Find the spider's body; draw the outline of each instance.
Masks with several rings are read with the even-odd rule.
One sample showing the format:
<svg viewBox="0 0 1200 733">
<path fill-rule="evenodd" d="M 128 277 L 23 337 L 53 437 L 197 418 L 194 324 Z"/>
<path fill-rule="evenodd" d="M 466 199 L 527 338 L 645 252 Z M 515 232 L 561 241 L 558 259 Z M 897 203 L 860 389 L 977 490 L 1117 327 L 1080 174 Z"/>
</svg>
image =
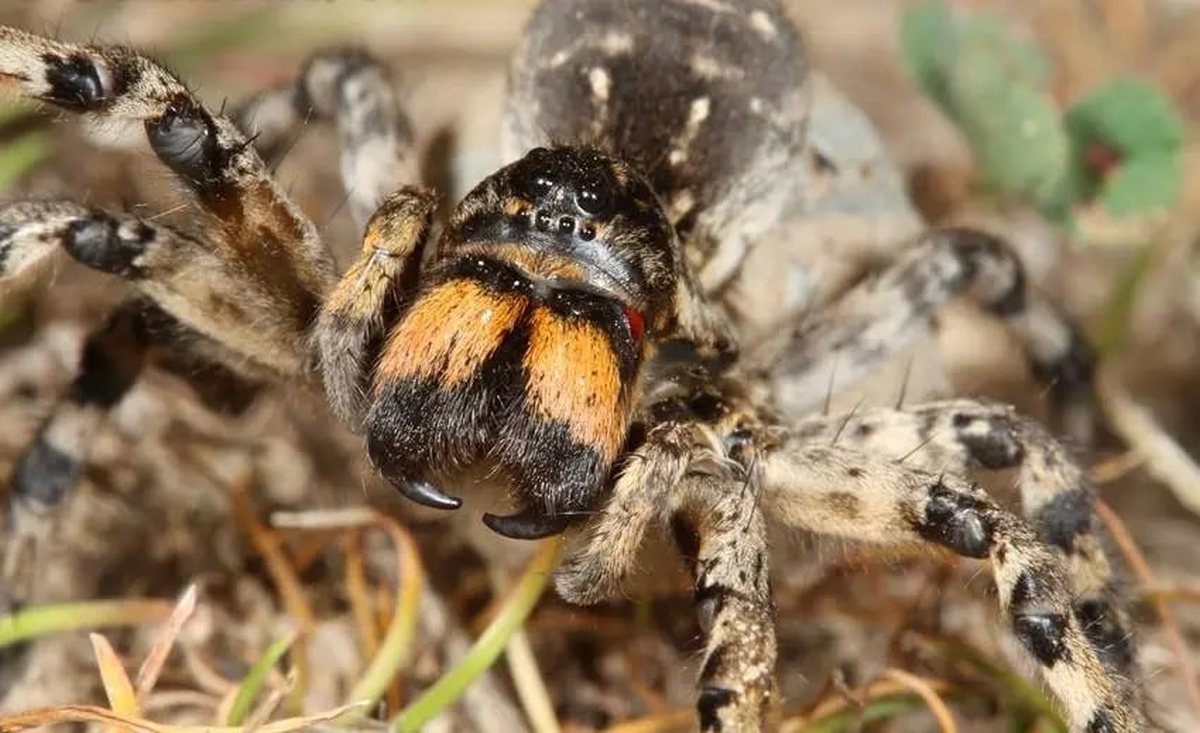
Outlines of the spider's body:
<svg viewBox="0 0 1200 733">
<path fill-rule="evenodd" d="M 239 117 L 260 150 L 275 150 L 288 129 L 311 115 L 337 123 L 350 209 L 364 226 L 363 250 L 340 279 L 315 229 L 272 179 L 245 133 L 205 107 L 169 72 L 127 49 L 74 46 L 0 28 L 0 73 L 30 96 L 80 113 L 143 124 L 152 149 L 194 194 L 199 225 L 187 230 L 62 202 L 15 202 L 0 208 L 0 276 L 18 272 L 60 247 L 90 267 L 124 278 L 140 291 L 88 340 L 75 388 L 48 420 L 13 476 L 11 523 L 23 504 L 53 506 L 76 478 L 92 425 L 122 396 L 147 361 L 202 380 L 319 377 L 334 412 L 364 436 L 373 463 L 409 499 L 455 510 L 457 476 L 484 467 L 515 489 L 519 512 L 485 519 L 500 534 L 529 538 L 581 527 L 557 583 L 564 598 L 587 604 L 618 593 L 650 526 L 669 526 L 694 571 L 697 611 L 707 639 L 697 711 L 704 730 L 755 730 L 767 724 L 774 701 L 775 640 L 765 525 L 768 520 L 817 533 L 879 543 L 932 543 L 991 563 L 1002 608 L 1078 731 L 1132 731 L 1140 728 L 1128 630 L 1093 523 L 1084 475 L 1044 430 L 1004 408 L 965 400 L 834 417 L 812 416 L 835 364 L 842 379 L 858 378 L 928 324 L 947 299 L 964 294 L 1011 327 L 1025 347 L 1032 369 L 1068 400 L 1087 392 L 1090 361 L 1080 338 L 1058 313 L 1028 292 L 1019 264 L 998 239 L 965 229 L 931 232 L 882 271 L 814 315 L 777 314 L 783 325 L 761 343 L 740 344 L 719 299 L 748 250 L 784 222 L 805 157 L 806 69 L 794 31 L 775 1 L 555 0 L 538 9 L 514 66 L 505 128 L 516 161 L 479 183 L 450 214 L 432 257 L 424 258 L 436 200 L 415 183 L 410 127 L 380 66 L 360 53 L 316 56 L 294 85 L 256 98 Z M 1024 518 L 995 505 L 964 473 L 1018 467 Z"/>
<path fill-rule="evenodd" d="M 561 532 L 573 518 L 595 507 L 625 439 L 647 342 L 674 332 L 681 267 L 674 235 L 647 181 L 625 164 L 588 148 L 538 148 L 483 182 L 456 209 L 438 245 L 438 259 L 405 302 L 380 351 L 374 368 L 365 428 L 371 457 L 387 478 L 412 499 L 440 508 L 457 508 L 460 502 L 436 488 L 429 474 L 488 461 L 506 474 L 526 503 L 525 512 L 513 517 L 488 516 L 485 521 L 502 534 L 528 538 Z"/>
</svg>

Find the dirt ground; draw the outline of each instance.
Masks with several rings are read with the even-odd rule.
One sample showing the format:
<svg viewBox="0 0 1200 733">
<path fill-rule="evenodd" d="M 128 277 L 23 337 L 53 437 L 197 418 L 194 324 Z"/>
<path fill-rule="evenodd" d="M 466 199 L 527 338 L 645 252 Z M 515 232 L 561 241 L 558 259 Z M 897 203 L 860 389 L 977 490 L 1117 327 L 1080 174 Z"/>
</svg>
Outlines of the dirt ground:
<svg viewBox="0 0 1200 733">
<path fill-rule="evenodd" d="M 200 601 L 142 715 L 171 724 L 211 724 L 230 703 L 238 682 L 272 641 L 300 629 L 308 659 L 300 708 L 276 714 L 314 713 L 341 705 L 374 651 L 410 576 L 384 531 L 279 529 L 272 513 L 373 506 L 399 520 L 415 537 L 427 578 L 411 658 L 384 701 L 392 714 L 439 678 L 486 624 L 527 556 L 468 541 L 401 503 L 370 471 L 357 438 L 338 428 L 316 396 L 274 389 L 236 419 L 207 411 L 180 381 L 152 372 L 124 399 L 97 437 L 83 480 L 40 552 L 34 604 L 105 598 L 174 598 L 190 581 L 200 585 Z M 996 207 L 975 193 L 969 151 L 961 136 L 912 83 L 897 57 L 901 2 L 890 0 L 789 1 L 814 62 L 876 125 L 885 150 L 929 219 L 984 222 L 1011 237 L 1038 288 L 1065 306 L 1097 339 L 1110 331 L 1115 293 L 1135 267 L 1145 272 L 1123 313 L 1123 339 L 1107 351 L 1100 382 L 1107 427 L 1079 460 L 1094 469 L 1100 495 L 1124 522 L 1154 575 L 1152 583 L 1129 569 L 1127 589 L 1138 621 L 1139 665 L 1153 725 L 1172 731 L 1200 730 L 1200 712 L 1187 695 L 1188 660 L 1200 660 L 1200 516 L 1178 497 L 1200 487 L 1200 474 L 1189 458 L 1199 443 L 1200 294 L 1193 265 L 1200 177 L 1191 139 L 1184 200 L 1172 216 L 1115 233 L 1108 227 L 1070 241 L 1018 207 Z M 533 2 L 510 0 L 302 0 L 234 3 L 211 0 L 35 0 L 0 3 L 0 22 L 65 38 L 124 43 L 162 55 L 214 107 L 288 79 L 315 48 L 362 44 L 391 65 L 416 131 L 426 181 L 455 194 L 498 167 L 498 119 L 507 60 Z M 778 669 L 786 730 L 927 731 L 940 725 L 917 696 L 883 693 L 897 668 L 931 681 L 962 731 L 1055 731 L 1040 687 L 1019 682 L 1030 667 L 996 618 L 990 582 L 977 564 L 896 552 L 881 558 L 861 548 L 780 537 L 775 550 L 780 648 Z M 647 731 L 686 730 L 701 642 L 682 567 L 671 567 L 653 594 L 580 610 L 546 594 L 524 627 L 559 729 Z M 1141 73 L 1165 85 L 1192 130 L 1200 120 L 1200 11 L 1195 2 L 963 0 L 952 5 L 1000 12 L 1043 47 L 1057 65 L 1056 94 L 1064 100 L 1117 73 Z M 83 336 L 123 294 L 121 287 L 63 258 L 41 276 L 0 288 L 0 477 L 5 476 L 73 375 Z M 180 202 L 165 173 L 142 147 L 108 130 L 86 131 L 65 116 L 42 114 L 15 125 L 0 121 L 0 149 L 32 131 L 45 135 L 46 154 L 7 186 L 3 198 L 67 196 L 102 206 L 178 218 Z M 949 391 L 1006 399 L 1037 415 L 1045 406 L 1003 331 L 958 305 L 943 321 L 931 375 L 900 370 L 875 384 L 875 395 L 895 395 L 898 379 Z M 86 633 L 47 636 L 19 655 L 0 653 L 0 712 L 9 713 L 70 703 L 106 704 Z M 313 129 L 283 159 L 277 174 L 344 263 L 357 246 L 340 185 L 333 136 Z M 528 672 L 510 655 L 428 730 L 556 730 L 529 712 Z M 107 632 L 130 670 L 146 655 L 161 627 L 145 625 Z M 297 685 L 276 674 L 267 684 L 283 690 Z M 899 247 L 910 231 L 879 235 Z"/>
</svg>

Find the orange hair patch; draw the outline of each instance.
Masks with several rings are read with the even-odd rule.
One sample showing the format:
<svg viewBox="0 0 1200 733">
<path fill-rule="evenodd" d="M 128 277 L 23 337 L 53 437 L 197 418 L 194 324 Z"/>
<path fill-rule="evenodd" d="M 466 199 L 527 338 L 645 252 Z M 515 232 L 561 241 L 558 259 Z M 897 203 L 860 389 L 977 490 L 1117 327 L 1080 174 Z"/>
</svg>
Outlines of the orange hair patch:
<svg viewBox="0 0 1200 733">
<path fill-rule="evenodd" d="M 530 336 L 524 364 L 528 379 L 526 396 L 530 410 L 536 417 L 565 423 L 574 439 L 595 449 L 608 460 L 614 460 L 623 442 L 627 424 L 617 357 L 606 334 L 598 327 L 588 322 L 567 320 L 542 307 L 537 307 L 530 316 Z"/>
<path fill-rule="evenodd" d="M 391 332 L 384 346 L 376 374 L 376 388 L 388 382 L 406 379 L 434 379 L 450 389 L 470 379 L 498 347 L 518 322 L 526 307 L 526 301 L 518 296 L 492 293 L 476 282 L 468 279 L 456 279 L 440 285 L 418 299 Z"/>
</svg>

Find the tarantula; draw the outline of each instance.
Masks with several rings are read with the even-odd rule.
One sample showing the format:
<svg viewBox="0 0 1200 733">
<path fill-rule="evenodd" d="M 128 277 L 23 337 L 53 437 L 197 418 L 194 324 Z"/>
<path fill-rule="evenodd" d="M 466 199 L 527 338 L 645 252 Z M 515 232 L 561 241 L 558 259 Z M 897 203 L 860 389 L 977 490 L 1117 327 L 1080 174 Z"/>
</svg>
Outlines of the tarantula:
<svg viewBox="0 0 1200 733">
<path fill-rule="evenodd" d="M 816 314 L 779 314 L 784 324 L 762 342 L 741 344 L 720 296 L 750 248 L 770 239 L 811 160 L 804 143 L 808 71 L 795 30 L 775 0 L 627 2 L 551 0 L 537 9 L 513 65 L 504 129 L 514 161 L 479 184 L 456 206 L 432 247 L 436 197 L 417 184 L 410 128 L 381 66 L 359 51 L 315 56 L 292 85 L 253 99 L 234 122 L 210 111 L 171 73 L 128 48 L 72 45 L 9 28 L 0 30 L 0 73 L 28 96 L 96 119 L 142 123 L 151 149 L 194 196 L 197 225 L 188 230 L 66 202 L 13 201 L 0 207 L 0 276 L 14 275 L 60 248 L 85 265 L 127 280 L 138 293 L 88 338 L 73 390 L 47 421 L 13 475 L 9 522 L 22 505 L 52 507 L 77 477 L 90 427 L 125 394 L 146 362 L 174 368 L 201 388 L 263 379 L 320 381 L 335 413 L 364 436 L 373 464 L 406 498 L 449 511 L 478 471 L 515 495 L 517 512 L 484 517 L 497 534 L 528 539 L 571 530 L 576 542 L 556 580 L 566 599 L 589 604 L 617 593 L 651 525 L 668 525 L 694 572 L 695 605 L 707 641 L 697 706 L 703 730 L 759 730 L 771 719 L 776 651 L 765 522 L 874 543 L 929 543 L 990 563 L 1003 612 L 1078 731 L 1134 731 L 1143 727 L 1132 674 L 1134 651 L 1105 556 L 1094 532 L 1087 479 L 1047 431 L 1004 406 L 961 400 L 835 416 L 815 414 L 830 366 L 857 378 L 930 323 L 945 301 L 964 294 L 1010 326 L 1025 345 L 1032 368 L 1066 401 L 1087 394 L 1091 356 L 1072 326 L 1027 290 L 1020 264 L 1000 240 L 977 231 L 951 228 L 927 233 L 883 270 Z M 308 116 L 336 123 L 351 211 L 364 228 L 361 253 L 340 278 L 316 230 L 269 175 L 261 156 Z M 972 470 L 1018 468 L 1025 519 L 1000 507 L 964 476 Z"/>
</svg>

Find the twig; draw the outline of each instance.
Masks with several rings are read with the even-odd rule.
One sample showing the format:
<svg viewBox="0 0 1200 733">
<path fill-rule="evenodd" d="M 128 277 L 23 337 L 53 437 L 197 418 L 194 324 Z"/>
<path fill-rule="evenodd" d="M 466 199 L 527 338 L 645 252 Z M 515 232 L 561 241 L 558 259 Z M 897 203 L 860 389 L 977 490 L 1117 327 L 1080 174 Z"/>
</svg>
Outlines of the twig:
<svg viewBox="0 0 1200 733">
<path fill-rule="evenodd" d="M 852 703 L 843 696 L 830 696 L 815 706 L 808 714 L 796 716 L 786 720 L 780 730 L 798 733 L 818 724 L 853 712 Z M 863 704 L 877 704 L 891 699 L 904 698 L 913 695 L 909 688 L 893 680 L 881 679 L 859 690 Z M 940 695 L 944 695 L 954 690 L 951 686 L 939 680 L 930 680 L 925 683 L 931 690 Z"/>
<path fill-rule="evenodd" d="M 121 660 L 105 636 L 92 632 L 90 639 L 102 682 L 109 705 L 114 713 L 136 717 L 140 715 L 137 698 L 132 684 L 124 668 Z M 127 730 L 124 726 L 114 725 L 105 727 L 105 731 L 112 733 Z"/>
<path fill-rule="evenodd" d="M 1144 456 L 1135 450 L 1129 450 L 1121 454 L 1095 464 L 1088 471 L 1089 478 L 1094 485 L 1101 485 L 1111 483 L 1120 479 L 1144 465 L 1146 460 Z"/>
<path fill-rule="evenodd" d="M 689 709 L 661 713 L 631 721 L 616 724 L 605 729 L 603 733 L 670 733 L 689 730 L 696 725 L 696 711 Z"/>
<path fill-rule="evenodd" d="M 166 624 L 137 673 L 136 680 L 137 698 L 143 702 L 155 686 L 166 660 L 182 628 L 194 613 L 197 601 L 197 587 L 194 583 L 189 585 L 181 595 Z"/>
<path fill-rule="evenodd" d="M 270 522 L 275 529 L 332 530 L 363 528 L 373 525 L 378 521 L 378 513 L 367 507 L 353 507 L 340 509 L 328 509 L 301 511 L 277 511 L 271 514 Z"/>
<path fill-rule="evenodd" d="M 287 611 L 295 620 L 298 626 L 299 639 L 291 653 L 297 669 L 298 679 L 294 698 L 297 711 L 305 693 L 306 682 L 309 678 L 307 642 L 316 626 L 316 616 L 304 593 L 302 585 L 283 548 L 279 536 L 260 522 L 247 495 L 250 479 L 248 475 L 231 487 L 229 492 L 234 519 L 263 559 L 275 587 Z"/>
<path fill-rule="evenodd" d="M 526 635 L 522 630 L 518 629 L 509 641 L 506 651 L 506 657 L 518 698 L 535 733 L 559 733 L 560 729 L 549 694 Z"/>
<path fill-rule="evenodd" d="M 351 690 L 349 699 L 356 702 L 363 701 L 372 706 L 381 698 L 401 669 L 407 665 L 413 650 L 412 642 L 418 616 L 418 606 L 424 581 L 424 576 L 417 545 L 409 533 L 394 519 L 381 515 L 378 519 L 379 526 L 389 534 L 396 549 L 398 574 L 396 599 L 392 618 L 379 649 L 361 678 Z"/>
<path fill-rule="evenodd" d="M 1149 410 L 1136 402 L 1105 370 L 1101 370 L 1096 379 L 1097 392 L 1102 406 L 1113 428 L 1129 446 L 1145 457 L 1145 468 L 1150 475 L 1165 485 L 1186 508 L 1200 516 L 1200 468 L 1182 448 L 1161 428 Z"/>
<path fill-rule="evenodd" d="M 244 733 L 243 728 L 205 725 L 165 725 L 142 719 L 122 715 L 98 706 L 86 705 L 65 705 L 58 707 L 31 711 L 9 716 L 0 717 L 0 730 L 4 733 L 17 733 L 24 730 L 52 725 L 77 722 L 91 722 L 128 727 L 140 733 Z M 318 714 L 281 720 L 266 724 L 258 728 L 257 733 L 288 733 L 309 728 L 317 724 L 330 721 L 352 710 L 355 706 L 344 706 Z"/>
<path fill-rule="evenodd" d="M 1177 583 L 1179 584 L 1150 587 L 1143 589 L 1142 598 L 1147 601 L 1158 599 L 1165 601 L 1181 601 L 1193 603 L 1200 603 L 1200 584 L 1192 583 Z"/>
<path fill-rule="evenodd" d="M 883 672 L 883 677 L 890 679 L 918 694 L 923 699 L 938 722 L 943 733 L 957 733 L 957 726 L 953 716 L 940 695 L 934 690 L 929 681 L 905 671 L 895 668 L 889 668 Z"/>
<path fill-rule="evenodd" d="M 373 615 L 369 589 L 367 580 L 360 536 L 355 532 L 347 532 L 344 537 L 345 567 L 345 588 L 360 639 L 363 659 L 371 659 L 378 653 L 379 636 Z"/>
<path fill-rule="evenodd" d="M 534 733 L 559 733 L 560 729 L 548 691 L 524 630 L 519 628 L 510 639 L 505 655 L 519 700 Z M 490 579 L 493 590 L 499 596 L 508 591 L 508 579 L 499 567 L 493 566 Z"/>
</svg>

